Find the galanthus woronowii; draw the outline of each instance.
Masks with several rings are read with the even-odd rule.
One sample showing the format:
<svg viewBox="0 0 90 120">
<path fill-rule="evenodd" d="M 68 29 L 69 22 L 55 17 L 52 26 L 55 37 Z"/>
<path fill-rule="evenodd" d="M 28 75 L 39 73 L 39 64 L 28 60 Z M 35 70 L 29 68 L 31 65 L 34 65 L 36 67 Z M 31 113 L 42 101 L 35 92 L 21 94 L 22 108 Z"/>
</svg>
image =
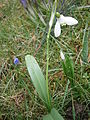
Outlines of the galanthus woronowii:
<svg viewBox="0 0 90 120">
<path fill-rule="evenodd" d="M 57 15 L 57 19 L 54 30 L 55 37 L 59 37 L 61 33 L 61 25 L 70 25 L 70 26 L 78 24 L 78 22 L 75 18 L 61 15 L 57 12 L 56 15 Z"/>
</svg>

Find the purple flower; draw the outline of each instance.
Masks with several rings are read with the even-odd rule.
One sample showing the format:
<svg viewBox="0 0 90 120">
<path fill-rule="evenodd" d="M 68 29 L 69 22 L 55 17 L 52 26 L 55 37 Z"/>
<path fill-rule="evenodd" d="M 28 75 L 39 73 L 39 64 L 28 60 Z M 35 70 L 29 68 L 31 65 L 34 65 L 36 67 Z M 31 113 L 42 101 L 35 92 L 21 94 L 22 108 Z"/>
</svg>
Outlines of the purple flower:
<svg viewBox="0 0 90 120">
<path fill-rule="evenodd" d="M 16 65 L 20 63 L 18 58 L 14 58 L 14 64 Z"/>
<path fill-rule="evenodd" d="M 25 0 L 20 0 L 20 1 L 24 7 L 25 8 L 27 8 L 27 1 Z"/>
</svg>

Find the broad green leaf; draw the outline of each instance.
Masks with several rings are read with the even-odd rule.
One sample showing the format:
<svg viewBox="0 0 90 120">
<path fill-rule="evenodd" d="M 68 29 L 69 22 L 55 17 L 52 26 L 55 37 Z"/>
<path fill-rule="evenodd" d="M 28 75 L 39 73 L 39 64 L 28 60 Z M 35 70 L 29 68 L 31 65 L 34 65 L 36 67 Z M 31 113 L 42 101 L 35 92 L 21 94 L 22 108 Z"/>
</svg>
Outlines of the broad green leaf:
<svg viewBox="0 0 90 120">
<path fill-rule="evenodd" d="M 68 56 L 66 56 L 64 61 L 62 61 L 62 64 L 63 70 L 65 74 L 70 81 L 72 87 L 74 84 L 74 65 L 72 59 Z"/>
<path fill-rule="evenodd" d="M 74 77 L 74 65 L 72 59 L 68 56 L 66 56 L 66 60 L 65 63 L 67 71 L 68 76 L 73 79 Z"/>
<path fill-rule="evenodd" d="M 52 114 L 49 114 L 45 116 L 44 115 L 43 120 L 54 120 L 51 115 Z"/>
<path fill-rule="evenodd" d="M 65 120 L 63 118 L 54 107 L 51 111 L 51 114 L 54 119 L 55 120 Z"/>
<path fill-rule="evenodd" d="M 63 62 L 62 60 L 61 62 L 63 69 L 64 72 L 67 77 L 67 70 L 65 64 L 64 60 Z"/>
<path fill-rule="evenodd" d="M 26 63 L 27 68 L 30 76 L 33 84 L 37 92 L 42 100 L 47 104 L 48 104 L 48 98 L 46 88 L 46 82 L 44 77 L 38 64 L 34 57 L 30 55 L 26 55 L 25 57 Z"/>
<path fill-rule="evenodd" d="M 86 23 L 86 27 L 84 31 L 83 42 L 82 55 L 82 61 L 87 63 L 88 61 L 88 36 L 87 27 L 88 25 Z"/>
<path fill-rule="evenodd" d="M 43 120 L 64 120 L 64 119 L 58 112 L 55 108 L 52 108 L 51 112 L 47 115 L 43 117 Z"/>
<path fill-rule="evenodd" d="M 66 76 L 73 79 L 74 77 L 74 65 L 72 59 L 68 56 L 66 56 L 65 59 L 65 61 L 62 61 L 62 64 L 63 70 Z"/>
</svg>

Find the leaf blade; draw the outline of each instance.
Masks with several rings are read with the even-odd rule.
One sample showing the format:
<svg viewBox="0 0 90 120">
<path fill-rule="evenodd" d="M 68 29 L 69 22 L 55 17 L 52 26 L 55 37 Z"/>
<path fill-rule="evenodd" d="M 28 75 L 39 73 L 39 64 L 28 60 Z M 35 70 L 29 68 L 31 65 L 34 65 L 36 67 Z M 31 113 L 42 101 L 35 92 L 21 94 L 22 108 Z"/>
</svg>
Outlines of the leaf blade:
<svg viewBox="0 0 90 120">
<path fill-rule="evenodd" d="M 88 61 L 88 34 L 87 29 L 88 25 L 87 23 L 84 31 L 83 42 L 82 55 L 82 61 L 85 63 L 89 62 Z"/>
<path fill-rule="evenodd" d="M 47 115 L 46 114 L 43 118 L 43 120 L 65 120 L 63 118 L 58 112 L 55 108 L 52 108 L 51 112 Z"/>
<path fill-rule="evenodd" d="M 34 57 L 30 55 L 26 55 L 25 58 L 27 68 L 30 76 L 32 80 L 32 82 L 37 92 L 42 100 L 46 103 L 48 102 L 48 99 L 46 89 L 46 84 L 45 79 L 38 64 Z"/>
</svg>

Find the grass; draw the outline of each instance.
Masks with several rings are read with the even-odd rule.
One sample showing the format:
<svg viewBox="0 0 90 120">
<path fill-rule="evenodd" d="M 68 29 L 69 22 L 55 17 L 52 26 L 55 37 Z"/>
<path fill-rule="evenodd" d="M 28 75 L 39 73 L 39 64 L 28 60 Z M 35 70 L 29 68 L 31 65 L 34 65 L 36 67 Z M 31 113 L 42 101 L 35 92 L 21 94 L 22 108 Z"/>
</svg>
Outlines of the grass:
<svg viewBox="0 0 90 120">
<path fill-rule="evenodd" d="M 43 37 L 43 32 L 46 32 L 45 29 L 37 25 L 37 27 L 31 24 L 29 18 L 25 12 L 23 8 L 18 1 L 11 0 L 5 1 L 7 0 L 1 0 L 0 3 L 0 119 L 3 120 L 37 120 L 37 119 L 41 120 L 43 115 L 47 113 L 46 109 L 43 104 L 37 96 L 37 94 L 31 82 L 26 68 L 25 59 L 25 55 L 29 54 L 33 55 L 36 53 L 35 56 L 45 76 L 46 62 L 46 42 L 41 46 L 40 50 L 36 52 L 36 50 L 41 41 Z M 88 27 L 86 31 L 87 33 L 89 30 L 89 15 L 90 7 L 83 7 L 89 5 L 83 0 L 81 4 L 76 8 L 72 8 L 69 13 L 69 15 L 74 16 L 79 22 L 78 26 L 70 27 L 62 27 L 62 34 L 59 39 L 55 39 L 52 32 L 49 43 L 50 45 L 49 50 L 50 48 L 49 55 L 50 59 L 49 64 L 49 86 L 51 94 L 53 98 L 55 108 L 68 120 L 68 118 L 72 120 L 76 115 L 76 120 L 90 119 L 90 84 L 89 80 L 90 76 L 90 67 L 89 63 L 82 66 L 81 57 L 82 43 L 84 34 L 84 30 L 87 22 L 88 22 Z M 59 53 L 61 47 L 65 54 L 70 54 L 75 64 L 75 82 L 76 84 L 72 90 L 62 70 L 61 59 Z M 15 56 L 19 58 L 20 64 L 15 66 L 13 62 Z M 90 51 L 90 41 L 88 41 L 88 51 Z M 89 53 L 88 61 L 90 62 L 90 57 Z"/>
</svg>

